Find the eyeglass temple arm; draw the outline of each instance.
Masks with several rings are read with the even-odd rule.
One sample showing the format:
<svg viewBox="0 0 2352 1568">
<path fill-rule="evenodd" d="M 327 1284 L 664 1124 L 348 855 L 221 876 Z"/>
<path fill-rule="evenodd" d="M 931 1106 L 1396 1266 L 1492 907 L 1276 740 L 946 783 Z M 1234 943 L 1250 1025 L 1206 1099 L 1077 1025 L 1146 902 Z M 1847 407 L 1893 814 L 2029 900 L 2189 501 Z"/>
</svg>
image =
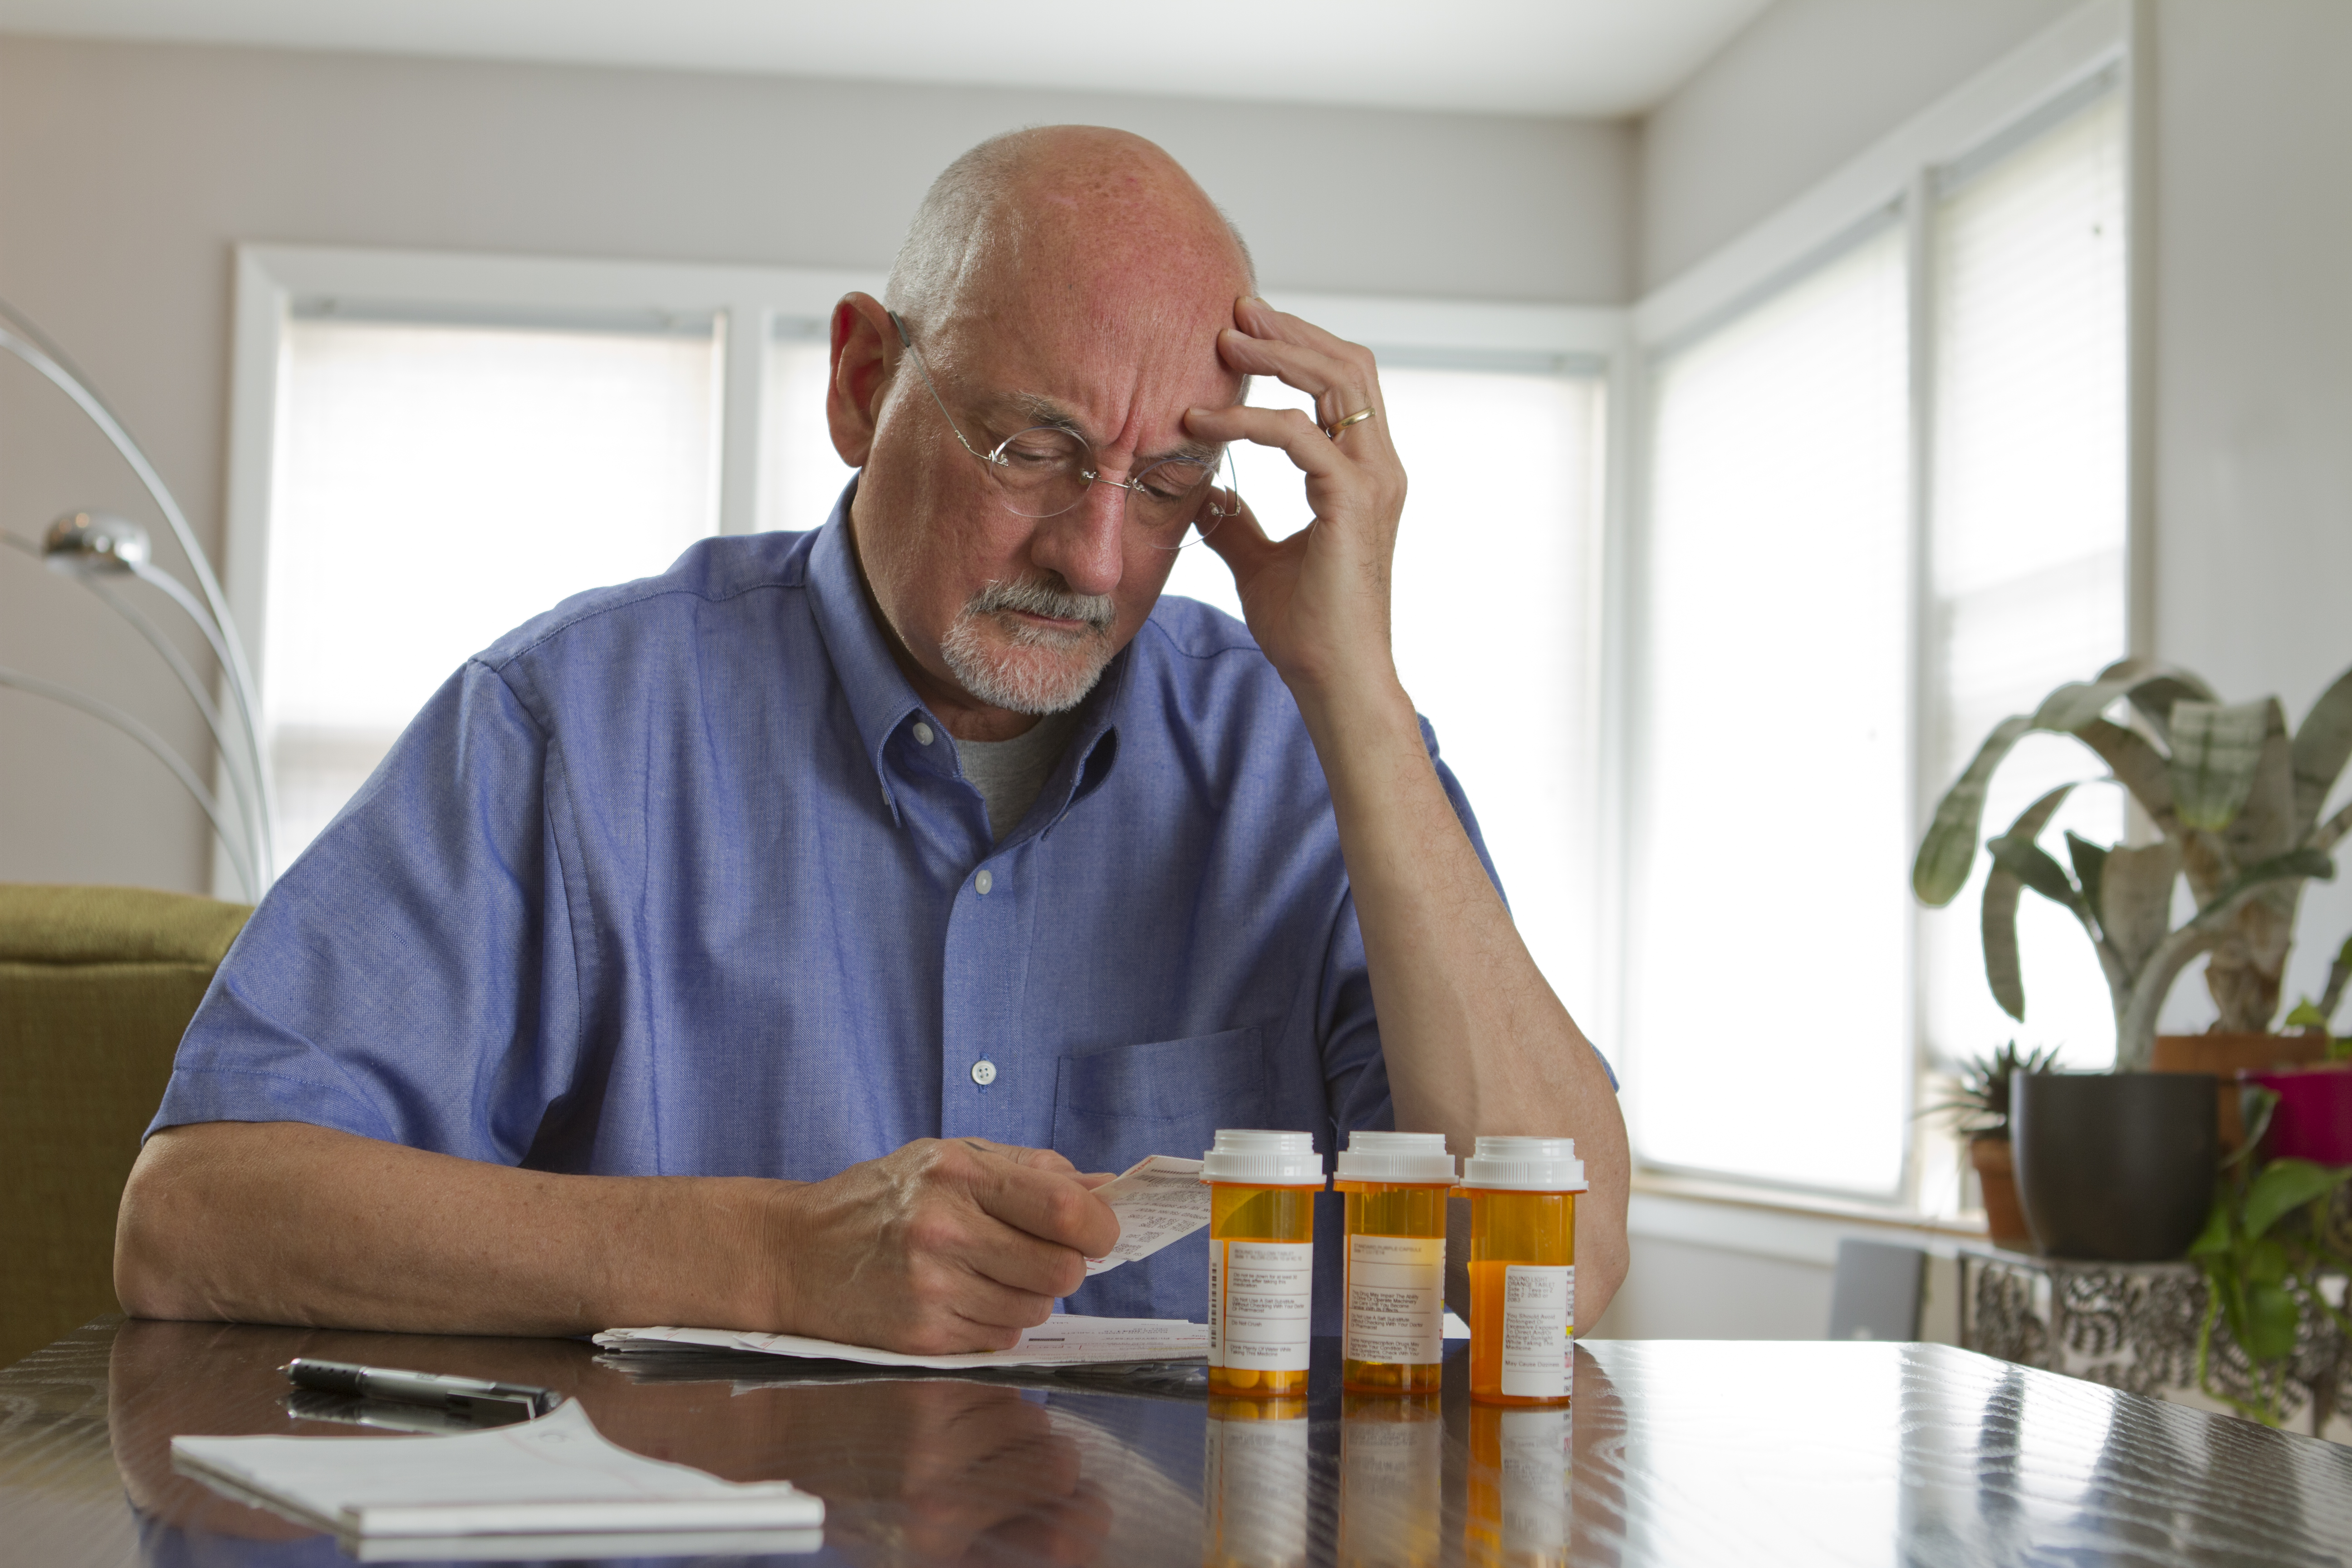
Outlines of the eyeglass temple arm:
<svg viewBox="0 0 2352 1568">
<path fill-rule="evenodd" d="M 963 435 L 930 378 L 923 356 L 916 350 L 905 323 L 895 310 L 885 310 L 898 332 L 903 348 L 912 359 L 920 376 L 950 430 L 966 451 L 976 458 L 993 467 L 1001 465 L 999 458 L 980 452 Z"/>
</svg>

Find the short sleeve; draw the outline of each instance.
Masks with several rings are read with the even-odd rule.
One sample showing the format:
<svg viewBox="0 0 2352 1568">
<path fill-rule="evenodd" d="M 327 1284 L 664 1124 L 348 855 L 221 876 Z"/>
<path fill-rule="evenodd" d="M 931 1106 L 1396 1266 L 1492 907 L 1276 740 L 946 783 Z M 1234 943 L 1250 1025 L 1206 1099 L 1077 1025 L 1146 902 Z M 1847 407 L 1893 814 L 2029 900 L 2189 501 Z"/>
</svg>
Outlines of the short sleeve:
<svg viewBox="0 0 2352 1568">
<path fill-rule="evenodd" d="M 560 753 L 499 672 L 476 660 L 450 678 L 415 720 L 362 790 L 268 893 L 225 960 L 184 1038 L 153 1130 L 204 1121 L 299 1121 L 473 1159 L 520 1163 L 551 1108 L 572 1087 L 579 1051 L 579 972 L 555 826 L 562 814 Z"/>
</svg>

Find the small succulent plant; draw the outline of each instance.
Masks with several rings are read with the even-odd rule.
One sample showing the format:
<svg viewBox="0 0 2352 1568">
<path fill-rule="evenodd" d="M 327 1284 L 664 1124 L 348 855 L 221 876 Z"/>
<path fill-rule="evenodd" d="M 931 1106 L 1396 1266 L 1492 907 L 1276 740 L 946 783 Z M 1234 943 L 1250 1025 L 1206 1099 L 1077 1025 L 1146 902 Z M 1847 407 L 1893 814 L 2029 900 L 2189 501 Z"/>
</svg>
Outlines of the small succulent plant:
<svg viewBox="0 0 2352 1568">
<path fill-rule="evenodd" d="M 2057 1048 L 2021 1050 L 2013 1039 L 1989 1056 L 1979 1056 L 1962 1066 L 1957 1091 L 1948 1099 L 1927 1108 L 1921 1114 L 1955 1112 L 1958 1131 L 1969 1137 L 2008 1136 L 2012 1078 L 2052 1069 Z"/>
</svg>

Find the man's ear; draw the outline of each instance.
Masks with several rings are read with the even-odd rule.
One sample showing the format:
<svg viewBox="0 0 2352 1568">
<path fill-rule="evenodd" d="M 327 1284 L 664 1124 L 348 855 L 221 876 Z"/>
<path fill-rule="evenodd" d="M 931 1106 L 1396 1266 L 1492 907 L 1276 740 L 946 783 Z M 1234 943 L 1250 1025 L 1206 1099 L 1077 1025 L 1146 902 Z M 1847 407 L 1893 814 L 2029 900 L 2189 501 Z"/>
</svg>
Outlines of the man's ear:
<svg viewBox="0 0 2352 1568">
<path fill-rule="evenodd" d="M 829 429 L 838 455 L 852 468 L 863 468 L 871 451 L 883 395 L 887 391 L 895 357 L 896 331 L 882 303 L 863 292 L 851 292 L 835 306 L 831 323 L 831 366 L 826 403 Z"/>
</svg>

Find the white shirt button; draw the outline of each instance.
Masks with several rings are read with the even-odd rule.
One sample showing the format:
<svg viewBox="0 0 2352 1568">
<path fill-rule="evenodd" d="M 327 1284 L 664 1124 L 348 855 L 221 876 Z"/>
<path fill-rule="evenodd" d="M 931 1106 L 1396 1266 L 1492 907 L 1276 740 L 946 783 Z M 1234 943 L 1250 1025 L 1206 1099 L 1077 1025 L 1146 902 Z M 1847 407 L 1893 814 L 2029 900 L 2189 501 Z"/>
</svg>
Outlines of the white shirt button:
<svg viewBox="0 0 2352 1568">
<path fill-rule="evenodd" d="M 990 893 L 993 885 L 992 874 L 987 869 L 983 868 L 977 873 L 974 879 L 974 885 L 978 893 L 984 896 Z"/>
<path fill-rule="evenodd" d="M 919 745 L 929 746 L 935 739 L 935 732 L 928 723 L 918 721 L 912 727 L 912 734 Z"/>
<path fill-rule="evenodd" d="M 992 1062 L 983 1059 L 974 1063 L 971 1069 L 971 1076 L 975 1084 L 984 1088 L 993 1083 L 997 1076 L 997 1068 Z"/>
</svg>

